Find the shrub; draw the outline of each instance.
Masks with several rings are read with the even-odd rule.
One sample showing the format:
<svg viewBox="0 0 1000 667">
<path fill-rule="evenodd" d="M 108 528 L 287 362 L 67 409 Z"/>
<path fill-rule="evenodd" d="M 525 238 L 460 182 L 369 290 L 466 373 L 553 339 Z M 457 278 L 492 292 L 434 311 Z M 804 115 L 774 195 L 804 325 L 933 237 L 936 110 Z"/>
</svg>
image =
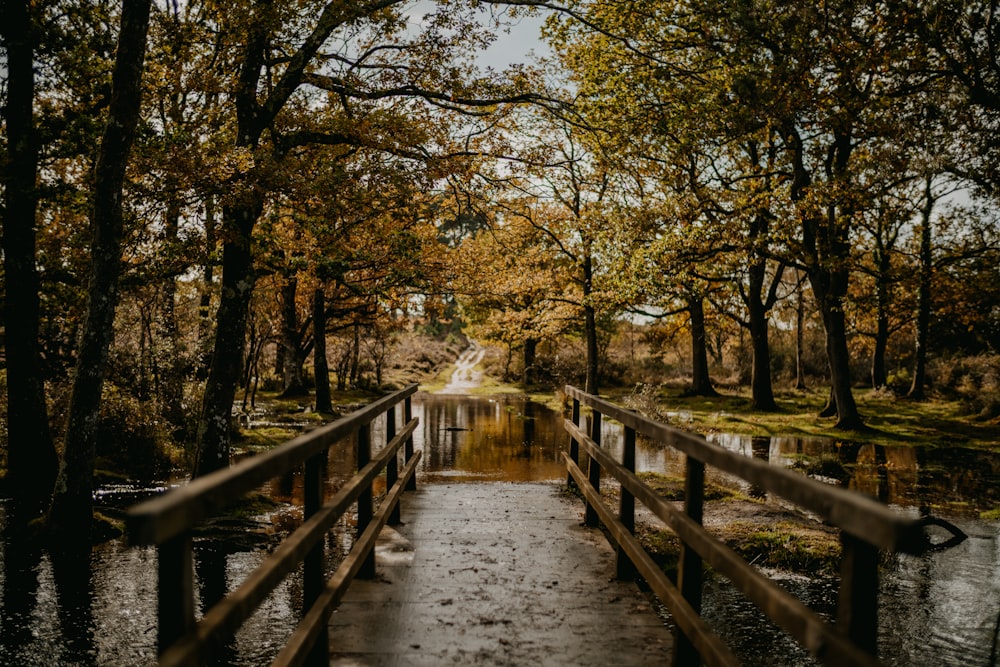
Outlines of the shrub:
<svg viewBox="0 0 1000 667">
<path fill-rule="evenodd" d="M 929 365 L 929 377 L 934 388 L 944 396 L 961 401 L 970 414 L 974 414 L 983 419 L 992 419 L 1000 416 L 1000 354 L 992 353 L 985 353 L 966 357 L 953 357 L 931 361 Z"/>
<path fill-rule="evenodd" d="M 109 384 L 105 388 L 97 430 L 97 449 L 98 467 L 110 469 L 141 480 L 151 480 L 170 469 L 171 462 L 168 453 L 169 438 L 167 434 L 172 427 L 159 414 L 157 407 L 149 402 L 141 402 L 137 399 L 121 392 L 116 385 Z"/>
</svg>

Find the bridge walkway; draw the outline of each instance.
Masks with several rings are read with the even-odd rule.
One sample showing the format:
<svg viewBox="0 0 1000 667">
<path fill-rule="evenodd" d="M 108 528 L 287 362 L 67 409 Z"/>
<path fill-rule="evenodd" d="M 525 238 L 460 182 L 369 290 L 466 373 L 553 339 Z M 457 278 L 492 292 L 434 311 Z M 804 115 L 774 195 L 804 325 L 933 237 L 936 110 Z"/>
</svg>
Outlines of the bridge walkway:
<svg viewBox="0 0 1000 667">
<path fill-rule="evenodd" d="M 342 667 L 473 665 L 539 665 L 620 666 L 662 664 L 670 659 L 673 637 L 635 583 L 615 580 L 614 552 L 599 530 L 583 527 L 583 505 L 575 498 L 561 497 L 561 484 L 469 483 L 422 485 L 404 499 L 401 525 L 384 528 L 376 548 L 377 576 L 375 580 L 355 580 L 329 621 L 331 665 Z"/>
</svg>

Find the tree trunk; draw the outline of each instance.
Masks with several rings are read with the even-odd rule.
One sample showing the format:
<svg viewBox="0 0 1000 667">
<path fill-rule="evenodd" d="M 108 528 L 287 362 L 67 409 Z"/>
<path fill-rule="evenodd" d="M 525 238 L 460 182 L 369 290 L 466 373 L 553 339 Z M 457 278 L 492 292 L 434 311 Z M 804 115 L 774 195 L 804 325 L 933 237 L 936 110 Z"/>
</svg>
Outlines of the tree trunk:
<svg viewBox="0 0 1000 667">
<path fill-rule="evenodd" d="M 315 391 L 315 412 L 332 412 L 332 407 L 329 376 L 329 370 L 326 352 L 326 316 L 325 295 L 322 288 L 317 288 L 314 293 L 313 306 L 314 347 L 313 351 L 314 359 Z"/>
<path fill-rule="evenodd" d="M 297 278 L 293 275 L 286 279 L 281 291 L 282 301 L 282 348 L 284 356 L 283 369 L 283 397 L 302 395 L 305 391 L 305 384 L 303 376 L 303 362 L 300 351 L 296 302 L 297 290 Z"/>
<path fill-rule="evenodd" d="M 804 366 L 804 328 L 803 330 L 805 316 L 804 299 L 804 292 L 801 279 L 799 281 L 796 299 L 796 377 L 795 388 L 801 390 L 806 389 Z"/>
<path fill-rule="evenodd" d="M 831 398 L 823 412 L 825 414 L 835 407 L 838 418 L 836 429 L 861 430 L 864 426 L 851 390 L 846 322 L 843 308 L 849 282 L 850 238 L 850 209 L 839 210 L 840 203 L 829 203 L 823 217 L 812 211 L 802 211 L 802 238 L 807 264 L 806 270 L 816 298 L 826 332 L 826 346 L 831 376 Z M 791 125 L 785 128 L 792 150 L 794 173 L 791 188 L 791 200 L 796 203 L 805 200 L 805 195 L 811 184 L 811 175 L 804 165 L 804 146 L 797 130 Z M 835 133 L 833 144 L 828 148 L 827 177 L 830 182 L 848 178 L 847 168 L 853 148 L 850 128 Z"/>
<path fill-rule="evenodd" d="M 718 395 L 711 382 L 708 363 L 707 343 L 703 298 L 699 296 L 688 297 L 688 307 L 692 340 L 692 386 L 687 394 L 695 396 L 714 396 Z"/>
<path fill-rule="evenodd" d="M 589 253 L 584 257 L 583 270 L 584 274 L 583 291 L 583 303 L 585 317 L 586 365 L 586 371 L 585 392 L 596 396 L 599 392 L 599 362 L 598 358 L 599 350 L 597 335 L 596 312 L 591 300 L 593 272 L 593 261 Z"/>
<path fill-rule="evenodd" d="M 927 347 L 928 343 L 931 311 L 931 296 L 933 268 L 932 263 L 932 237 L 931 216 L 934 204 L 932 189 L 932 180 L 929 176 L 925 181 L 925 199 L 921 214 L 919 262 L 919 281 L 916 326 L 914 372 L 911 386 L 906 397 L 916 400 L 924 400 L 926 396 L 925 388 L 926 382 Z"/>
<path fill-rule="evenodd" d="M 162 332 L 168 344 L 168 357 L 165 364 L 164 380 L 159 388 L 165 417 L 177 430 L 185 424 L 185 414 L 183 406 L 183 391 L 185 371 L 185 352 L 177 320 L 175 303 L 177 287 L 175 278 L 171 276 L 165 279 L 161 301 L 162 307 Z M 179 203 L 175 197 L 171 195 L 171 200 L 168 204 L 165 218 L 165 230 L 168 243 L 177 243 L 179 224 L 181 215 Z M 176 189 L 176 183 L 170 190 Z"/>
<path fill-rule="evenodd" d="M 203 274 L 204 285 L 199 299 L 198 340 L 198 351 L 195 376 L 201 380 L 206 379 L 208 371 L 211 365 L 211 350 L 210 341 L 212 340 L 213 326 L 211 315 L 212 286 L 214 281 L 214 272 L 215 252 L 217 244 L 215 214 L 216 210 L 214 196 L 210 195 L 205 198 L 205 240 L 206 258 Z"/>
<path fill-rule="evenodd" d="M 57 456 L 50 433 L 39 342 L 40 284 L 36 261 L 36 225 L 37 197 L 36 188 L 38 149 L 33 117 L 33 101 L 35 89 L 33 54 L 34 31 L 27 0 L 8 0 L 2 4 L 2 39 L 6 50 L 7 82 L 5 115 L 7 143 L 7 163 L 2 170 L 5 194 L 5 207 L 3 223 L 3 247 L 5 279 L 5 354 L 7 369 L 7 427 L 8 431 L 7 480 L 13 500 L 12 517 L 16 524 L 23 524 L 44 511 L 49 502 L 57 468 Z"/>
<path fill-rule="evenodd" d="M 524 387 L 528 387 L 534 383 L 535 379 L 535 369 L 537 346 L 538 341 L 533 338 L 526 338 L 524 342 L 523 353 L 523 359 L 524 367 L 522 381 Z"/>
<path fill-rule="evenodd" d="M 860 430 L 865 427 L 852 393 L 850 373 L 850 359 L 847 342 L 847 328 L 843 305 L 847 291 L 848 279 L 847 270 L 829 270 L 819 267 L 814 267 L 810 274 L 810 280 L 817 297 L 826 334 L 826 348 L 831 376 L 831 398 L 823 413 L 828 413 L 835 406 L 838 420 L 834 428 L 846 430 Z"/>
<path fill-rule="evenodd" d="M 889 311 L 891 298 L 890 271 L 890 258 L 888 250 L 883 243 L 878 242 L 875 250 L 876 280 L 875 290 L 876 302 L 876 327 L 872 360 L 871 373 L 872 387 L 876 390 L 883 389 L 887 383 L 887 372 L 886 357 L 889 335 Z"/>
<path fill-rule="evenodd" d="M 360 382 L 360 324 L 356 318 L 353 327 L 353 338 L 351 352 L 350 379 L 350 387 L 357 388 Z"/>
<path fill-rule="evenodd" d="M 263 204 L 258 195 L 257 200 L 243 205 L 223 206 L 223 224 L 227 239 L 223 248 L 221 297 L 216 317 L 216 333 L 211 365 L 206 383 L 197 441 L 197 453 L 193 477 L 199 477 L 229 465 L 231 445 L 231 417 L 234 398 L 244 364 L 246 328 L 250 300 L 255 281 L 252 250 L 252 230 L 263 209 Z"/>
<path fill-rule="evenodd" d="M 140 113 L 141 84 L 151 0 L 123 0 L 118 46 L 113 74 L 109 119 L 103 135 L 95 170 L 92 222 L 93 231 L 87 312 L 78 352 L 72 388 L 64 455 L 49 514 L 50 526 L 59 534 L 70 534 L 88 537 L 92 518 L 93 471 L 95 460 L 97 428 L 108 350 L 113 337 L 114 316 L 118 300 L 118 280 L 122 265 L 121 250 L 123 227 L 122 195 L 126 169 Z"/>
<path fill-rule="evenodd" d="M 768 314 L 769 306 L 762 294 L 766 277 L 766 259 L 758 258 L 749 265 L 749 283 L 746 296 L 749 318 L 749 326 L 752 344 L 752 372 L 751 377 L 752 409 L 762 411 L 777 411 L 772 385 L 769 340 L 769 327 Z M 776 276 L 775 281 L 779 280 L 781 276 Z"/>
</svg>

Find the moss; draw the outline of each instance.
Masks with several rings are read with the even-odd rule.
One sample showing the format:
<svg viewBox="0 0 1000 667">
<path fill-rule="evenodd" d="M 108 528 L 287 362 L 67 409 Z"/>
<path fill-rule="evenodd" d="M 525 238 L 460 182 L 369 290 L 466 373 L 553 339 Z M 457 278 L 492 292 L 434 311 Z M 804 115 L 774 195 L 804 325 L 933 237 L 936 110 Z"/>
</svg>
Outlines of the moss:
<svg viewBox="0 0 1000 667">
<path fill-rule="evenodd" d="M 819 572 L 834 574 L 838 571 L 841 549 L 839 539 L 835 533 L 811 528 L 803 525 L 785 521 L 763 525 L 746 521 L 735 521 L 726 525 L 720 532 L 719 537 L 745 560 L 755 565 L 812 574 Z"/>
<path fill-rule="evenodd" d="M 637 532 L 637 536 L 641 545 L 666 574 L 675 579 L 678 566 L 681 542 L 674 532 L 666 529 L 661 530 L 643 529 Z"/>
<path fill-rule="evenodd" d="M 995 508 L 991 510 L 980 512 L 980 519 L 988 521 L 995 521 L 1000 520 L 1000 508 Z"/>
<path fill-rule="evenodd" d="M 239 449 L 253 452 L 270 449 L 287 441 L 300 434 L 300 428 L 283 428 L 274 426 L 241 430 L 239 437 Z"/>
<path fill-rule="evenodd" d="M 684 499 L 684 478 L 676 477 L 653 472 L 640 472 L 636 476 L 658 494 L 668 500 L 678 501 Z M 725 500 L 753 500 L 736 490 L 711 482 L 705 482 L 704 498 L 706 501 Z"/>
</svg>

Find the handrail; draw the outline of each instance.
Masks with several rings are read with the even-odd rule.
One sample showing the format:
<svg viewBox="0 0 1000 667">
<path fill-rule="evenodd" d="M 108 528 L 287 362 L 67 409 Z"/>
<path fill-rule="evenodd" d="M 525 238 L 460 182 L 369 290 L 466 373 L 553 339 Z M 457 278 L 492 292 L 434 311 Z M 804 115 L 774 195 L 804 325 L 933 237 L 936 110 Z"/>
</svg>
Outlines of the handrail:
<svg viewBox="0 0 1000 667">
<path fill-rule="evenodd" d="M 700 620 L 702 558 L 727 578 L 775 622 L 825 664 L 878 666 L 876 653 L 878 550 L 919 552 L 923 534 L 921 522 L 900 517 L 872 499 L 852 491 L 831 487 L 810 479 L 728 451 L 697 435 L 671 428 L 569 386 L 564 391 L 573 401 L 573 419 L 564 421 L 571 438 L 571 453 L 564 454 L 572 481 L 584 492 L 589 514 L 597 514 L 619 547 L 619 573 L 630 571 L 622 561 L 630 561 L 672 613 L 682 634 L 675 645 L 675 664 L 696 664 L 700 657 L 709 664 L 731 665 L 729 653 L 714 634 L 706 634 Z M 823 519 L 840 528 L 844 547 L 837 626 L 831 625 L 752 566 L 701 526 L 705 463 L 738 476 L 816 513 Z M 684 511 L 675 508 L 634 475 L 634 445 L 636 432 L 674 447 L 688 455 Z M 682 541 L 682 551 L 676 587 L 657 567 L 649 573 L 649 558 L 634 536 L 634 500 L 639 500 L 670 527 Z M 619 463 L 600 446 L 600 426 L 602 415 L 620 422 L 625 430 L 625 464 Z M 601 472 L 606 471 L 621 483 L 621 510 L 618 518 L 605 506 L 599 493 Z M 593 411 L 593 430 L 589 436 L 578 424 L 581 404 L 589 406 Z M 587 454 L 589 471 L 586 478 L 579 467 L 579 451 Z"/>
<path fill-rule="evenodd" d="M 199 665 L 213 649 L 227 642 L 267 596 L 299 563 L 303 563 L 303 620 L 294 635 L 294 648 L 286 647 L 276 664 L 328 663 L 328 642 L 321 628 L 351 581 L 357 576 L 374 576 L 374 543 L 380 528 L 397 515 L 401 491 L 412 488 L 421 451 L 414 452 L 412 435 L 418 422 L 412 416 L 411 397 L 417 390 L 414 384 L 380 399 L 325 426 L 291 440 L 270 451 L 204 477 L 129 509 L 125 525 L 131 544 L 158 546 L 159 587 L 158 612 L 158 648 L 160 665 Z M 197 624 L 194 620 L 192 529 L 198 522 L 217 513 L 268 480 L 290 472 L 305 464 L 305 494 L 304 521 L 231 594 L 211 607 Z M 358 505 L 358 535 L 351 552 L 331 579 L 335 588 L 323 580 L 323 536 L 356 501 Z M 328 448 L 352 433 L 357 433 L 359 471 L 327 503 L 323 503 L 324 482 L 322 470 Z M 386 416 L 386 445 L 373 459 L 371 455 L 371 422 L 383 412 Z M 389 490 L 376 515 L 371 512 L 372 481 L 386 469 Z M 404 427 L 396 433 L 395 406 L 403 404 Z M 404 468 L 398 470 L 398 453 L 404 449 Z"/>
</svg>

